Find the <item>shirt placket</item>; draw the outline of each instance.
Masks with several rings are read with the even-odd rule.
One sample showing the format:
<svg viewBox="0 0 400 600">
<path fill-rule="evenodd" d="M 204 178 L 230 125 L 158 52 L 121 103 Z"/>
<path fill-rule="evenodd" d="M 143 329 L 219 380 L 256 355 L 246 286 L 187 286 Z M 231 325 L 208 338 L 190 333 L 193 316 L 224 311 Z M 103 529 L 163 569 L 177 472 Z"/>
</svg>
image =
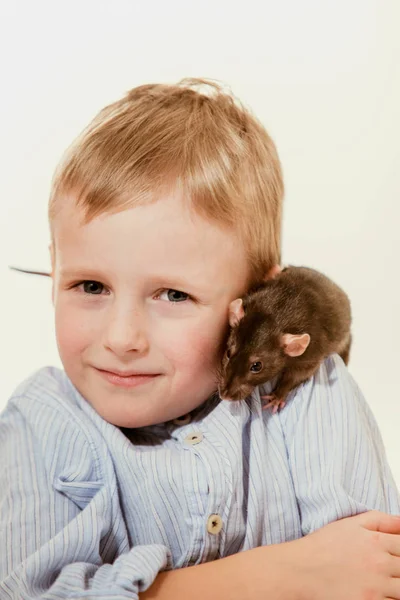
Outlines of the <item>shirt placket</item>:
<svg viewBox="0 0 400 600">
<path fill-rule="evenodd" d="M 185 561 L 186 565 L 192 565 L 213 560 L 219 557 L 221 544 L 225 536 L 224 514 L 227 514 L 226 505 L 232 500 L 226 496 L 228 488 L 227 481 L 231 481 L 232 476 L 229 462 L 222 445 L 218 444 L 213 433 L 209 431 L 204 422 L 198 423 L 190 423 L 186 422 L 175 435 L 185 452 L 185 464 L 188 465 L 187 452 L 190 456 L 190 467 L 185 479 L 188 484 L 186 492 L 193 530 L 191 536 L 192 542 Z"/>
</svg>

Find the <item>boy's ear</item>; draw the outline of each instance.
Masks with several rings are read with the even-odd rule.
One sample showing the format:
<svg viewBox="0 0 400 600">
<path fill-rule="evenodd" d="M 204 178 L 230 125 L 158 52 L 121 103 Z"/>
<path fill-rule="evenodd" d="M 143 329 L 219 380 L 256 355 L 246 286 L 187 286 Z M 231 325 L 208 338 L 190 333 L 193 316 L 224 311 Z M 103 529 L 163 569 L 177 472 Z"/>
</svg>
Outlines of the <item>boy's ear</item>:
<svg viewBox="0 0 400 600">
<path fill-rule="evenodd" d="M 294 357 L 299 356 L 303 354 L 307 348 L 310 342 L 310 335 L 307 333 L 299 335 L 287 334 L 283 334 L 281 341 L 284 352 L 289 356 Z"/>
<path fill-rule="evenodd" d="M 51 242 L 48 247 L 50 255 L 51 265 L 51 275 L 52 275 L 54 268 L 54 247 L 52 242 Z"/>
<path fill-rule="evenodd" d="M 52 302 L 54 306 L 54 276 L 55 260 L 55 256 L 53 243 L 49 243 L 49 248 L 51 263 L 51 271 L 50 275 L 52 279 Z"/>
<path fill-rule="evenodd" d="M 231 327 L 235 327 L 244 316 L 243 302 L 241 298 L 239 298 L 232 301 L 229 306 L 229 323 Z"/>
<path fill-rule="evenodd" d="M 282 271 L 282 268 L 278 265 L 274 265 L 268 272 L 265 276 L 264 279 L 264 281 L 266 281 L 273 278 Z"/>
</svg>

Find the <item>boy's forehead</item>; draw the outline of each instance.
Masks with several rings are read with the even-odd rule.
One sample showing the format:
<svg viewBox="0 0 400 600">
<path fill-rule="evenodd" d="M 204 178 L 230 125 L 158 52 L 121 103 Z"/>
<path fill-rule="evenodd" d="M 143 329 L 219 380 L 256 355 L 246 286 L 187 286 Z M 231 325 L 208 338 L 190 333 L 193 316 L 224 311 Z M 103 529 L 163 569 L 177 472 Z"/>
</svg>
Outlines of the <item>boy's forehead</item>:
<svg viewBox="0 0 400 600">
<path fill-rule="evenodd" d="M 244 250 L 233 231 L 206 220 L 187 208 L 178 197 L 164 197 L 150 204 L 136 206 L 113 214 L 109 213 L 101 215 L 84 226 L 81 213 L 72 200 L 66 201 L 54 230 L 57 258 L 60 274 L 68 272 L 90 269 L 107 273 L 113 271 L 115 276 L 128 277 L 139 274 L 156 276 L 161 274 L 179 279 L 184 283 L 185 279 L 196 280 L 199 286 L 230 286 L 236 282 L 240 286 L 247 277 L 247 263 Z"/>
</svg>

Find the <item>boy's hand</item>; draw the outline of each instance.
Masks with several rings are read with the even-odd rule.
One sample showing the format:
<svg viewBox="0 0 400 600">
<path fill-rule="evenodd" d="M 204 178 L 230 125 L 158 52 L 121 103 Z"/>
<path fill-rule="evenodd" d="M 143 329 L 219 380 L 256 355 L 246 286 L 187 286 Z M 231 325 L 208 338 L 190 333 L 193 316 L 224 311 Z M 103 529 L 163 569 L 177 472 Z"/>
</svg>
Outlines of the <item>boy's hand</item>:
<svg viewBox="0 0 400 600">
<path fill-rule="evenodd" d="M 342 519 L 328 525 L 309 535 L 294 542 L 292 548 L 296 554 L 292 563 L 301 565 L 302 576 L 298 579 L 303 581 L 301 597 L 306 600 L 377 600 L 400 599 L 400 534 L 400 519 L 378 511 L 369 511 L 359 515 Z"/>
</svg>

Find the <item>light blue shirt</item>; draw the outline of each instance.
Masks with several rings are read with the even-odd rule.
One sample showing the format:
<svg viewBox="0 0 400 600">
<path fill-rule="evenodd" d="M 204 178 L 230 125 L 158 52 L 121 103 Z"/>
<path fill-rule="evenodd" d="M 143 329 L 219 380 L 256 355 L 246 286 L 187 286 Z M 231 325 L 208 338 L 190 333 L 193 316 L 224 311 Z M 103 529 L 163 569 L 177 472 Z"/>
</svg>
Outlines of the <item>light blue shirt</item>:
<svg viewBox="0 0 400 600">
<path fill-rule="evenodd" d="M 76 390 L 62 369 L 44 367 L 19 384 L 0 417 L 0 599 L 38 599 L 89 598 L 115 600 L 134 599 L 153 582 L 159 572 L 213 560 L 262 545 L 297 539 L 332 521 L 373 508 L 400 515 L 400 498 L 388 465 L 382 440 L 375 420 L 360 391 L 339 357 L 333 354 L 320 367 L 316 375 L 291 393 L 285 408 L 276 414 L 261 408 L 260 393 L 269 393 L 272 383 L 264 386 L 243 402 L 209 401 L 180 424 L 172 422 L 136 430 L 123 430 L 105 421 Z"/>
</svg>

